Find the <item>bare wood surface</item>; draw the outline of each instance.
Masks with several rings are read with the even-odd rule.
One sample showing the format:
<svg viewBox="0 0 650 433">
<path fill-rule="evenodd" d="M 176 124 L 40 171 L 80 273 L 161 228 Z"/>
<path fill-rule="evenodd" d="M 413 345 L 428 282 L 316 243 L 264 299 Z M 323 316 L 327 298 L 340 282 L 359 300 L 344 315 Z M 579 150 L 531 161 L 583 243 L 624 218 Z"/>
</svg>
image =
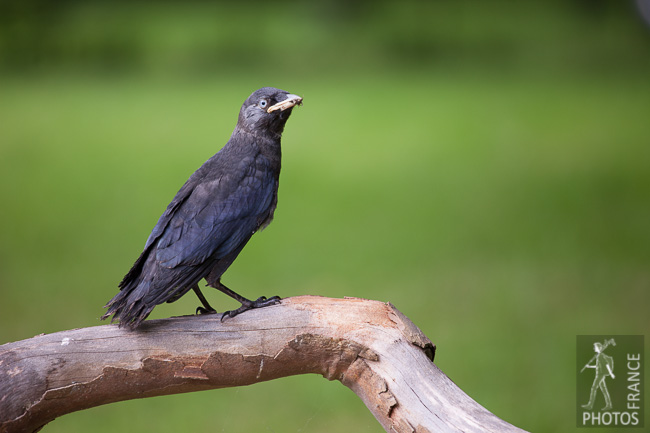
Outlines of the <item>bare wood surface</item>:
<svg viewBox="0 0 650 433">
<path fill-rule="evenodd" d="M 518 432 L 522 431 L 492 414 L 465 394 L 432 361 L 435 348 L 424 334 L 391 304 L 354 298 L 338 299 L 308 296 L 283 299 L 281 304 L 247 312 L 237 317 L 220 322 L 220 314 L 145 321 L 135 332 L 108 325 L 65 331 L 36 337 L 0 346 L 0 432 L 34 432 L 60 415 L 100 405 L 130 399 L 245 385 L 292 375 L 310 373 L 320 374 L 331 380 L 339 380 L 359 396 L 387 432 Z"/>
</svg>

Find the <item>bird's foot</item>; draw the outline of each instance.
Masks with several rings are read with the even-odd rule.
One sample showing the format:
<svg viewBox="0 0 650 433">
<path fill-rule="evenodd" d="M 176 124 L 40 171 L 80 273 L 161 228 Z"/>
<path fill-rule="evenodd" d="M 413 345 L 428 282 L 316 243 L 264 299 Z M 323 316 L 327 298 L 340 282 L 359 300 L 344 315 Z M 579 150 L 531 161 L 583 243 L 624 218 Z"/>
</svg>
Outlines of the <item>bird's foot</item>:
<svg viewBox="0 0 650 433">
<path fill-rule="evenodd" d="M 276 304 L 280 302 L 281 298 L 278 296 L 274 296 L 268 299 L 264 296 L 263 296 L 254 301 L 244 300 L 241 305 L 238 309 L 234 310 L 225 311 L 221 318 L 221 322 L 227 317 L 232 318 L 242 313 L 251 309 L 260 308 Z"/>
<path fill-rule="evenodd" d="M 213 314 L 217 312 L 208 302 L 200 290 L 198 284 L 195 284 L 192 288 L 201 302 L 203 306 L 196 307 L 195 315 L 204 314 Z"/>
<path fill-rule="evenodd" d="M 214 314 L 218 312 L 213 308 L 205 308 L 200 306 L 196 308 L 196 312 L 195 313 L 196 315 L 203 314 Z"/>
</svg>

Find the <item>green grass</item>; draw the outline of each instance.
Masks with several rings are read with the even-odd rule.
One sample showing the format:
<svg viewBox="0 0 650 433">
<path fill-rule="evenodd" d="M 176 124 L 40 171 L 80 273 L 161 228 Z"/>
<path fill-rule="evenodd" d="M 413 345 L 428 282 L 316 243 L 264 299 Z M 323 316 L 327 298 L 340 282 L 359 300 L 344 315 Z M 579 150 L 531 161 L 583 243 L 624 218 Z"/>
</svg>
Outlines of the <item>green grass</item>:
<svg viewBox="0 0 650 433">
<path fill-rule="evenodd" d="M 254 238 L 223 280 L 246 296 L 315 294 L 334 297 L 355 296 L 393 302 L 438 345 L 437 364 L 467 393 L 503 419 L 530 431 L 570 431 L 575 425 L 575 334 L 643 334 L 650 328 L 646 309 L 650 302 L 650 155 L 649 144 L 650 85 L 644 74 L 615 77 L 526 73 L 513 76 L 428 70 L 417 74 L 401 71 L 309 77 L 299 75 L 264 81 L 251 75 L 190 81 L 138 76 L 109 79 L 65 76 L 3 79 L 0 90 L 0 343 L 75 327 L 94 326 L 124 273 L 136 258 L 160 213 L 192 171 L 224 144 L 233 129 L 238 107 L 249 92 L 262 85 L 276 85 L 305 97 L 305 105 L 294 112 L 284 135 L 280 200 L 274 224 Z M 65 416 L 45 428 L 48 432 L 137 430 L 152 431 L 382 431 L 349 389 L 314 376 L 291 378 L 243 388 L 120 403 Z M 176 303 L 157 307 L 152 318 L 189 314 L 197 305 L 190 295 Z M 218 310 L 235 306 L 221 295 L 207 294 Z"/>
</svg>

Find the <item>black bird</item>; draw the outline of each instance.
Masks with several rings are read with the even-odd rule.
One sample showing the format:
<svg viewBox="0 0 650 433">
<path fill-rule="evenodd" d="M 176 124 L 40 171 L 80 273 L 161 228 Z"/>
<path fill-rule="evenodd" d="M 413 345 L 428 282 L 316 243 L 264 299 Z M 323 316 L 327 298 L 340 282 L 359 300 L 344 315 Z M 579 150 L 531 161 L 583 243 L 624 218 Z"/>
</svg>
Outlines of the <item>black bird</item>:
<svg viewBox="0 0 650 433">
<path fill-rule="evenodd" d="M 220 280 L 222 275 L 233 262 L 255 232 L 265 227 L 271 222 L 277 203 L 278 184 L 281 165 L 281 134 L 294 106 L 302 104 L 302 98 L 279 89 L 267 87 L 256 91 L 248 97 L 241 108 L 236 126 L 231 137 L 224 147 L 201 166 L 180 189 L 153 229 L 140 256 L 119 285 L 121 291 L 104 307 L 108 309 L 102 320 L 113 315 L 112 321 L 119 318 L 120 324 L 135 328 L 148 316 L 155 306 L 165 302 L 174 302 L 190 290 L 194 291 L 203 305 L 196 312 L 215 312 L 199 289 L 198 282 L 205 277 L 208 286 L 218 289 L 243 304 L 239 309 L 225 312 L 222 317 L 233 317 L 247 310 L 275 304 L 281 301 L 279 297 L 261 297 L 254 301 L 244 298 L 222 284 Z"/>
</svg>

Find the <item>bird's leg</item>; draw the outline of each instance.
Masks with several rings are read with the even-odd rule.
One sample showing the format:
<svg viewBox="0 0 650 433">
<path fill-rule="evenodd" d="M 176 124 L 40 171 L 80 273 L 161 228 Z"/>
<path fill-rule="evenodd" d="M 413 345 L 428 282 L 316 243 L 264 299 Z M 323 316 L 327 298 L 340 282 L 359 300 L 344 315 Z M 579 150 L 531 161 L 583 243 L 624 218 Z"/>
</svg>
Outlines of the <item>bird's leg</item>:
<svg viewBox="0 0 650 433">
<path fill-rule="evenodd" d="M 199 306 L 196 310 L 196 314 L 201 314 L 216 313 L 216 311 L 208 302 L 200 290 L 198 284 L 195 284 L 192 288 L 195 293 L 203 305 L 203 307 Z"/>
<path fill-rule="evenodd" d="M 251 309 L 265 307 L 279 303 L 281 299 L 278 295 L 267 299 L 265 296 L 260 297 L 254 301 L 247 299 L 233 291 L 219 281 L 212 286 L 217 289 L 236 300 L 242 304 L 238 309 L 225 311 L 222 316 L 221 321 L 227 317 L 234 317 L 243 312 Z"/>
</svg>

